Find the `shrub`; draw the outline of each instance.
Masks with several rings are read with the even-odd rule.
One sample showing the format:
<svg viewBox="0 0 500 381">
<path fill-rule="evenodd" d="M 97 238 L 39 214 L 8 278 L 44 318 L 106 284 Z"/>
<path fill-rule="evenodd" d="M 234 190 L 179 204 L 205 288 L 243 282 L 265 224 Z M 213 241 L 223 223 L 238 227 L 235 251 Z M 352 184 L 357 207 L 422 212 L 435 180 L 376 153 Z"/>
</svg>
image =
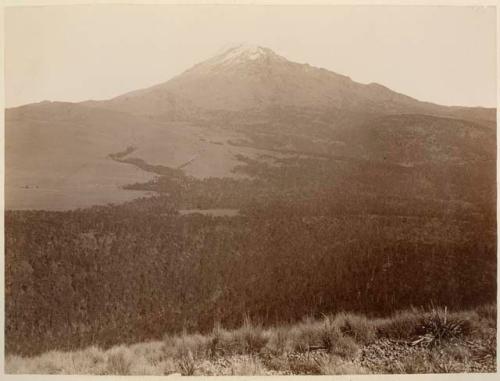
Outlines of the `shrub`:
<svg viewBox="0 0 500 381">
<path fill-rule="evenodd" d="M 291 342 L 292 347 L 294 351 L 301 353 L 309 351 L 312 347 L 319 346 L 323 346 L 323 339 L 322 335 L 324 330 L 323 323 L 319 321 L 305 321 L 307 322 L 302 322 L 292 327 L 289 331 L 289 335 Z"/>
<path fill-rule="evenodd" d="M 321 336 L 322 346 L 330 353 L 343 358 L 354 358 L 359 350 L 356 339 L 361 342 L 371 340 L 371 334 L 375 335 L 373 326 L 368 324 L 354 315 L 342 313 L 335 317 L 325 316 L 321 332 Z"/>
<path fill-rule="evenodd" d="M 207 344 L 207 353 L 209 357 L 220 356 L 225 356 L 237 354 L 245 354 L 258 353 L 266 344 L 268 339 L 263 329 L 259 326 L 254 326 L 248 321 L 246 321 L 243 326 L 235 330 L 229 331 L 217 324 L 213 329 Z"/>
<path fill-rule="evenodd" d="M 496 328 L 497 324 L 497 308 L 496 304 L 486 304 L 488 305 L 484 305 L 477 307 L 476 311 L 479 316 L 487 321 L 489 327 L 494 328 Z"/>
<path fill-rule="evenodd" d="M 290 327 L 278 327 L 270 330 L 269 335 L 268 342 L 266 346 L 270 351 L 273 355 L 279 355 L 288 353 L 293 350 L 292 341 L 289 334 Z"/>
<path fill-rule="evenodd" d="M 385 338 L 400 340 L 410 339 L 415 336 L 417 328 L 421 321 L 421 314 L 416 310 L 399 312 L 388 318 L 380 319 L 375 320 L 374 324 L 376 328 L 377 336 Z"/>
<path fill-rule="evenodd" d="M 424 314 L 419 325 L 417 327 L 417 334 L 421 337 L 413 343 L 421 343 L 428 346 L 434 346 L 440 344 L 444 341 L 470 334 L 472 327 L 472 323 L 459 315 L 449 315 L 446 307 L 443 309 L 433 308 L 431 312 Z"/>
<path fill-rule="evenodd" d="M 201 359 L 204 359 L 209 353 L 211 338 L 209 337 L 198 334 L 187 334 L 185 330 L 180 336 L 167 336 L 165 339 L 165 351 L 167 355 L 174 358 L 178 368 L 180 369 L 182 375 L 193 375 L 196 370 L 196 362 Z"/>
<path fill-rule="evenodd" d="M 165 354 L 176 358 L 184 355 L 188 352 L 190 352 L 194 358 L 206 357 L 210 344 L 210 338 L 199 334 L 188 334 L 184 332 L 179 336 L 166 336 L 164 340 L 164 350 Z"/>
<path fill-rule="evenodd" d="M 262 348 L 267 344 L 269 338 L 262 326 L 253 324 L 249 317 L 245 317 L 244 321 L 243 326 L 233 332 L 233 349 L 236 350 L 236 353 L 245 354 L 252 354 L 259 353 Z"/>
<path fill-rule="evenodd" d="M 302 322 L 288 329 L 288 338 L 281 337 L 282 345 L 291 346 L 292 350 L 299 353 L 304 353 L 316 349 L 324 349 L 331 353 L 345 358 L 354 357 L 360 349 L 353 338 L 358 336 L 358 340 L 367 340 L 366 330 L 356 327 L 356 331 L 360 332 L 353 335 L 353 331 L 349 331 L 351 336 L 345 336 L 341 331 L 342 324 L 339 324 L 339 319 L 326 316 L 322 321 L 313 321 L 311 320 Z M 363 337 L 361 331 L 365 333 Z M 278 339 L 274 338 L 274 342 Z"/>
<path fill-rule="evenodd" d="M 125 346 L 120 346 L 111 349 L 107 351 L 106 374 L 111 375 L 126 375 L 130 374 L 132 359 L 128 350 Z"/>
<path fill-rule="evenodd" d="M 341 336 L 334 341 L 332 346 L 329 351 L 333 354 L 342 358 L 350 359 L 355 358 L 359 351 L 359 347 L 353 338 L 349 337 Z"/>
<path fill-rule="evenodd" d="M 143 357 L 149 362 L 154 365 L 156 365 L 165 360 L 165 342 L 159 341 L 152 341 L 154 342 L 149 342 L 131 345 L 131 349 L 134 357 Z"/>
<path fill-rule="evenodd" d="M 194 375 L 196 368 L 194 356 L 190 350 L 185 351 L 187 352 L 183 352 L 178 355 L 177 362 L 180 369 L 181 370 L 181 374 L 185 376 L 189 376 Z"/>
<path fill-rule="evenodd" d="M 325 316 L 323 323 L 323 326 L 320 332 L 322 345 L 327 351 L 331 351 L 334 347 L 335 343 L 343 336 L 338 325 L 334 321 L 331 317 Z"/>
<path fill-rule="evenodd" d="M 91 346 L 91 347 L 73 352 L 65 353 L 64 369 L 63 372 L 66 374 L 101 374 L 106 373 L 107 364 L 106 363 L 106 355 L 102 350 L 95 346 Z"/>
<path fill-rule="evenodd" d="M 207 343 L 207 352 L 210 357 L 214 357 L 220 354 L 224 354 L 227 350 L 228 343 L 230 342 L 230 333 L 221 327 L 220 323 L 216 323 L 213 328 L 210 336 Z"/>
<path fill-rule="evenodd" d="M 333 324 L 337 326 L 342 334 L 354 338 L 355 341 L 362 344 L 367 344 L 373 341 L 376 337 L 376 330 L 373 322 L 368 319 L 364 316 L 357 315 L 350 313 L 343 312 L 336 315 Z"/>
<path fill-rule="evenodd" d="M 64 368 L 67 363 L 67 357 L 65 357 L 63 352 L 57 351 L 49 351 L 36 358 L 27 359 L 29 363 L 31 363 L 28 367 L 30 373 L 34 371 L 35 373 L 48 374 L 60 374 L 64 373 Z"/>
</svg>

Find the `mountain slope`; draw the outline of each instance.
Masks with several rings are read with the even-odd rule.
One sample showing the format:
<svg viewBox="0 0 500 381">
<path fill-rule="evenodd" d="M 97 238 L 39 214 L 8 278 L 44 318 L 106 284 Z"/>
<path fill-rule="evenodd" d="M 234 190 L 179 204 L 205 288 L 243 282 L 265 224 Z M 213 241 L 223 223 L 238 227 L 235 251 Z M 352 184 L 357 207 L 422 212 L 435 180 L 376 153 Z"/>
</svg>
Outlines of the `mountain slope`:
<svg viewBox="0 0 500 381">
<path fill-rule="evenodd" d="M 182 167 L 186 174 L 201 177 L 211 177 L 237 176 L 230 171 L 240 163 L 236 158 L 239 153 L 251 157 L 269 152 L 249 147 L 236 147 L 225 143 L 229 140 L 243 139 L 243 134 L 214 127 L 208 130 L 188 123 L 176 122 L 155 122 L 149 118 L 105 109 L 91 108 L 84 105 L 64 102 L 42 102 L 6 110 L 5 148 L 6 170 L 6 208 L 11 209 L 39 209 L 58 210 L 124 201 L 145 195 L 145 193 L 121 189 L 127 184 L 149 181 L 157 174 L 145 171 L 133 165 L 120 163 L 111 158 L 110 154 L 121 152 L 128 147 L 135 148 L 127 157 L 139 158 L 147 163 L 175 168 Z"/>
<path fill-rule="evenodd" d="M 477 174 L 477 188 L 480 193 L 491 194 L 491 174 L 496 152 L 495 109 L 441 106 L 416 100 L 377 84 L 364 85 L 331 71 L 289 61 L 267 48 L 246 45 L 233 48 L 196 65 L 168 82 L 122 95 L 106 101 L 90 101 L 78 103 L 44 102 L 6 110 L 6 173 L 7 207 L 15 209 L 35 208 L 64 209 L 114 201 L 119 202 L 139 195 L 120 189 L 126 184 L 146 182 L 162 172 L 164 167 L 181 170 L 186 174 L 199 178 L 214 177 L 239 177 L 233 170 L 242 164 L 241 157 L 263 161 L 278 160 L 300 156 L 320 160 L 344 160 L 402 167 L 423 165 L 438 168 L 437 174 L 451 166 L 487 163 Z M 133 146 L 119 163 L 108 155 L 123 151 Z M 441 178 L 431 179 L 430 183 L 441 184 Z"/>
<path fill-rule="evenodd" d="M 145 132 L 136 129 L 138 119 L 129 115 L 105 110 L 88 109 L 80 105 L 58 102 L 49 102 L 11 109 L 6 111 L 5 148 L 6 172 L 6 208 L 25 209 L 65 209 L 126 200 L 140 196 L 145 193 L 128 193 L 120 189 L 121 186 L 139 179 L 146 181 L 153 176 L 135 168 L 118 164 L 106 157 L 109 153 L 119 151 L 125 146 L 140 139 L 140 134 Z"/>
</svg>

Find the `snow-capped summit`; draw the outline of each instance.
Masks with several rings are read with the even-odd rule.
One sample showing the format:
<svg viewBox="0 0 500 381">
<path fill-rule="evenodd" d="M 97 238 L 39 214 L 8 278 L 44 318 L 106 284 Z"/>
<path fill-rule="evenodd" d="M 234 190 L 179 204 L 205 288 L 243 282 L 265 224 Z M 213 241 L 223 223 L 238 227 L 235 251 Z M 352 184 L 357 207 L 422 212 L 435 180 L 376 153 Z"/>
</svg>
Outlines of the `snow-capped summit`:
<svg viewBox="0 0 500 381">
<path fill-rule="evenodd" d="M 218 61 L 220 63 L 226 63 L 242 61 L 247 60 L 256 60 L 256 59 L 268 56 L 278 57 L 278 55 L 271 50 L 271 49 L 256 45 L 245 43 L 230 48 L 226 50 L 221 54 L 215 57 L 215 61 Z"/>
<path fill-rule="evenodd" d="M 286 62 L 287 59 L 277 54 L 271 49 L 257 45 L 247 43 L 243 43 L 228 48 L 211 58 L 196 65 L 186 72 L 205 72 L 210 71 L 225 70 L 246 64 L 259 63 Z"/>
</svg>

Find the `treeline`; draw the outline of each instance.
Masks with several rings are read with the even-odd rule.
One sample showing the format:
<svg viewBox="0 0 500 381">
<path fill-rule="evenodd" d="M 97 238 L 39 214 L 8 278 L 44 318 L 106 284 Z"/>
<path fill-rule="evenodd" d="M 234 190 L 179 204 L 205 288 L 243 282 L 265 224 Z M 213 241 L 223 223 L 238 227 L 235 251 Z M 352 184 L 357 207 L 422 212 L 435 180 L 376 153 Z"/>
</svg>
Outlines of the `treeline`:
<svg viewBox="0 0 500 381">
<path fill-rule="evenodd" d="M 408 167 L 395 164 L 365 160 L 355 160 L 347 158 L 326 160 L 315 158 L 294 157 L 277 159 L 258 160 L 238 155 L 242 164 L 234 169 L 236 173 L 246 175 L 246 178 L 211 178 L 199 179 L 184 175 L 181 170 L 171 175 L 160 176 L 146 183 L 131 184 L 125 189 L 153 191 L 166 196 L 177 208 L 198 208 L 205 209 L 216 208 L 255 209 L 266 209 L 266 204 L 279 202 L 314 213 L 322 213 L 326 208 L 330 213 L 351 214 L 411 215 L 431 217 L 470 219 L 474 218 L 486 218 L 493 221 L 496 217 L 496 168 L 494 162 L 469 163 L 462 165 L 423 165 Z"/>
</svg>

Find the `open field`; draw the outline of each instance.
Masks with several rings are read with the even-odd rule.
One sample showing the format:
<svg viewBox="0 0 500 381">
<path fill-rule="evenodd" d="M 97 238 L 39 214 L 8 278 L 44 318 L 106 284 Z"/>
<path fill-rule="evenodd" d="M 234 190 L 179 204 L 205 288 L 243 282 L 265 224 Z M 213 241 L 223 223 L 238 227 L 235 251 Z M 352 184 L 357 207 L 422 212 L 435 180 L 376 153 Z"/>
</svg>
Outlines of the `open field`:
<svg viewBox="0 0 500 381">
<path fill-rule="evenodd" d="M 6 372 L 20 374 L 42 374 L 153 375 L 179 374 L 184 375 L 273 375 L 399 373 L 496 372 L 496 305 L 487 305 L 470 311 L 449 312 L 445 309 L 415 309 L 403 311 L 386 318 L 367 318 L 362 315 L 342 312 L 335 315 L 326 315 L 319 319 L 307 318 L 298 323 L 265 328 L 244 316 L 242 327 L 228 331 L 217 324 L 209 334 L 192 334 L 166 335 L 163 341 L 155 341 L 136 344 L 115 346 L 105 350 L 95 346 L 71 352 L 51 351 L 35 357 L 6 356 Z"/>
<path fill-rule="evenodd" d="M 237 147 L 227 144 L 228 140 L 240 139 L 245 135 L 215 125 L 209 131 L 192 123 L 155 122 L 146 118 L 89 108 L 81 105 L 59 102 L 44 102 L 31 106 L 8 109 L 6 113 L 6 208 L 12 210 L 69 210 L 79 208 L 125 202 L 149 194 L 122 189 L 125 185 L 153 180 L 157 174 L 136 166 L 114 160 L 109 156 L 133 145 L 134 151 L 124 156 L 150 164 L 182 169 L 186 174 L 197 178 L 214 177 L 246 177 L 231 170 L 242 163 L 235 157 L 240 153 L 252 158 L 265 154 L 272 154 L 276 157 L 284 156 L 256 147 Z"/>
</svg>

